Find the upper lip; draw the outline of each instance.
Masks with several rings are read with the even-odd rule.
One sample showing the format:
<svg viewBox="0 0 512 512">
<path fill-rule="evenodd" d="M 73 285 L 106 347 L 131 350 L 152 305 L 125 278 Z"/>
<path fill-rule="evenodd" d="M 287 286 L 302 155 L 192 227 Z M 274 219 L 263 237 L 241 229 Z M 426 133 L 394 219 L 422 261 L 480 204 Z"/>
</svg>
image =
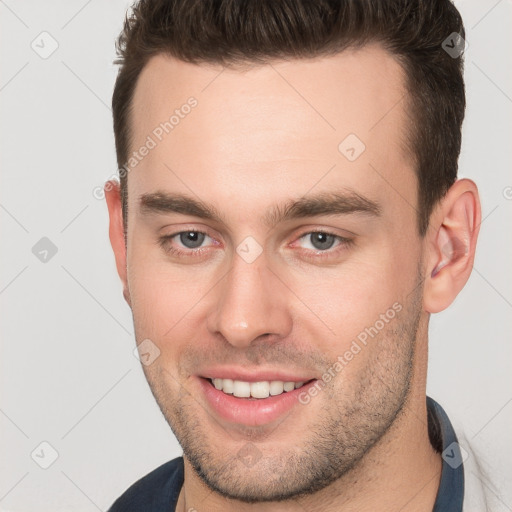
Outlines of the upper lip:
<svg viewBox="0 0 512 512">
<path fill-rule="evenodd" d="M 306 374 L 303 372 L 294 372 L 268 369 L 264 371 L 260 368 L 252 370 L 246 368 L 222 367 L 204 369 L 199 375 L 200 377 L 213 379 L 214 378 L 229 379 L 250 382 L 272 381 L 295 382 L 305 382 L 315 378 L 310 374 Z"/>
</svg>

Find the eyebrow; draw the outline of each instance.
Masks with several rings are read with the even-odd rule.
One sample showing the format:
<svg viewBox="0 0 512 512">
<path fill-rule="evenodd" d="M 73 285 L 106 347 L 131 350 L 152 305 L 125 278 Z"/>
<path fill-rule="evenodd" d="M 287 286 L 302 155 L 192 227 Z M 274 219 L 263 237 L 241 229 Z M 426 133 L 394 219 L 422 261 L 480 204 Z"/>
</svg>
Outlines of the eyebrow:
<svg viewBox="0 0 512 512">
<path fill-rule="evenodd" d="M 290 200 L 281 205 L 277 204 L 272 206 L 261 218 L 262 222 L 271 229 L 280 223 L 294 219 L 326 215 L 338 215 L 361 214 L 372 217 L 379 217 L 383 212 L 378 202 L 372 200 L 352 190 L 338 192 L 326 192 Z M 141 213 L 145 215 L 174 213 L 191 216 L 226 224 L 224 217 L 213 205 L 206 204 L 187 195 L 158 191 L 153 193 L 142 194 L 139 199 L 139 206 Z"/>
</svg>

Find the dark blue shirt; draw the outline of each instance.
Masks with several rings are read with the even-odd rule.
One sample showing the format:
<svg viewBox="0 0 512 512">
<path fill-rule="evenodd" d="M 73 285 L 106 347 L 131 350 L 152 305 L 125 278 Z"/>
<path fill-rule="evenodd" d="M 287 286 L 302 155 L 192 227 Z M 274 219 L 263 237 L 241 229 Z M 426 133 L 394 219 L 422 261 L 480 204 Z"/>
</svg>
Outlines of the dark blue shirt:
<svg viewBox="0 0 512 512">
<path fill-rule="evenodd" d="M 432 512 L 462 512 L 464 492 L 464 476 L 461 453 L 455 432 L 448 417 L 442 407 L 431 398 L 427 396 L 428 424 L 430 441 L 435 450 L 442 454 L 442 471 L 439 489 L 434 507 Z M 184 470 L 183 457 L 178 457 L 160 466 L 136 482 L 130 487 L 117 499 L 108 512 L 174 512 L 184 479 Z"/>
</svg>

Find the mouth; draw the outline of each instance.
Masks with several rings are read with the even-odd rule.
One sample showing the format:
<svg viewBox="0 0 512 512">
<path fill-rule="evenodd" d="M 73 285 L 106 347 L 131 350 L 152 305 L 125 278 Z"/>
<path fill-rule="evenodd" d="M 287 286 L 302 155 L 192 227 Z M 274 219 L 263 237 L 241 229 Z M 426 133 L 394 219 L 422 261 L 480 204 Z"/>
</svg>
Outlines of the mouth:
<svg viewBox="0 0 512 512">
<path fill-rule="evenodd" d="M 278 396 L 284 393 L 288 393 L 301 388 L 313 380 L 303 381 L 284 381 L 278 380 L 251 382 L 239 380 L 235 380 L 228 378 L 208 378 L 212 386 L 227 395 L 231 395 L 238 398 L 255 399 L 266 399 L 272 396 Z"/>
<path fill-rule="evenodd" d="M 285 380 L 276 380 L 277 376 L 267 375 L 249 376 L 233 375 L 226 379 L 218 372 L 215 376 L 196 376 L 200 392 L 214 416 L 232 425 L 256 427 L 266 425 L 279 420 L 284 421 L 291 413 L 296 420 L 301 411 L 303 411 L 300 398 L 303 393 L 307 393 L 310 387 L 314 386 L 318 379 L 312 378 L 307 380 L 302 377 L 281 376 Z M 271 380 L 262 380 L 270 377 Z M 252 380 L 241 380 L 247 378 Z M 292 421 L 291 417 L 287 421 Z"/>
</svg>

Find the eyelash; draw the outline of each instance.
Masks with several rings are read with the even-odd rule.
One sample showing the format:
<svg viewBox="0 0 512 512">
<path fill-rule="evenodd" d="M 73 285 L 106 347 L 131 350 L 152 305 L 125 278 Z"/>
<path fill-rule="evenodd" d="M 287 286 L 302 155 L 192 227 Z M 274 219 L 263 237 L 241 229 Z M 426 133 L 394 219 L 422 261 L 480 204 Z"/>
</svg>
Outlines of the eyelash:
<svg viewBox="0 0 512 512">
<path fill-rule="evenodd" d="M 350 247 L 354 244 L 354 240 L 323 230 L 316 230 L 302 233 L 296 240 L 300 240 L 308 235 L 319 233 L 333 236 L 340 243 L 333 248 L 324 251 L 318 250 L 318 253 L 308 249 L 305 250 L 306 253 L 312 253 L 315 255 L 309 257 L 316 260 L 330 257 Z M 169 241 L 183 233 L 194 233 L 203 234 L 211 238 L 213 238 L 205 232 L 191 229 L 177 232 L 169 235 L 165 235 L 159 238 L 159 245 L 163 248 L 166 253 L 179 257 L 186 257 L 190 256 L 195 257 L 199 257 L 203 255 L 206 248 L 202 247 L 198 249 L 181 250 L 169 245 Z"/>
</svg>

